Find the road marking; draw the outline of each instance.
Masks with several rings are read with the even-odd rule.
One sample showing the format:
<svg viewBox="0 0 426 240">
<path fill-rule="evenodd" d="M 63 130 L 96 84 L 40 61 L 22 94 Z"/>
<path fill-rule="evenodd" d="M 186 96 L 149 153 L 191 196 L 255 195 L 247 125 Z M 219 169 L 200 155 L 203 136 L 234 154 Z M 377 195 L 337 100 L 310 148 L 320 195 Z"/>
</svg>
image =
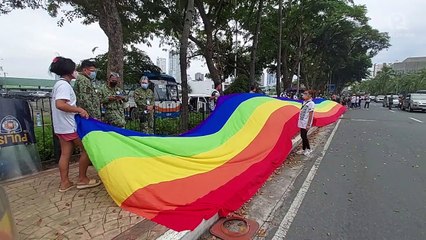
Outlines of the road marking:
<svg viewBox="0 0 426 240">
<path fill-rule="evenodd" d="M 281 222 L 272 240 L 281 240 L 285 238 L 296 215 L 306 194 L 307 193 L 312 182 L 315 176 L 320 164 L 328 149 L 341 121 L 340 118 L 335 127 L 327 141 L 321 153 L 321 157 L 318 157 L 307 176 L 301 188 L 297 194 L 288 211 Z"/>
<path fill-rule="evenodd" d="M 362 122 L 376 122 L 376 120 L 361 119 L 351 119 L 351 121 Z"/>
<path fill-rule="evenodd" d="M 390 112 L 395 113 L 395 111 L 391 110 L 389 110 Z"/>
<path fill-rule="evenodd" d="M 413 118 L 410 117 L 411 120 L 421 123 L 423 123 L 423 121 Z"/>
</svg>

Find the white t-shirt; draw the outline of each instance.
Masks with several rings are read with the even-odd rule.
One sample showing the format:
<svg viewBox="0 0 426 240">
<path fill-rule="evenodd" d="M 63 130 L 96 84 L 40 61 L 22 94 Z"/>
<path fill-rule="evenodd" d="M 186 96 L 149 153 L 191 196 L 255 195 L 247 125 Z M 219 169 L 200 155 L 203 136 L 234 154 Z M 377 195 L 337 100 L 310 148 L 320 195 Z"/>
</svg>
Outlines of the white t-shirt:
<svg viewBox="0 0 426 240">
<path fill-rule="evenodd" d="M 366 102 L 370 102 L 371 100 L 369 96 L 366 96 L 365 98 Z"/>
<path fill-rule="evenodd" d="M 315 105 L 315 103 L 311 100 L 307 101 L 305 101 L 301 109 L 298 122 L 298 127 L 301 128 L 306 129 L 307 127 L 308 122 L 309 118 L 309 113 L 314 111 Z M 313 126 L 312 125 L 313 120 L 312 118 L 309 127 Z M 313 119 L 313 114 L 312 113 L 312 117 Z"/>
<path fill-rule="evenodd" d="M 354 96 L 352 96 L 351 101 L 351 103 L 356 103 L 356 97 Z"/>
<path fill-rule="evenodd" d="M 67 100 L 67 103 L 72 106 L 76 106 L 76 96 L 74 91 L 70 84 L 66 80 L 60 79 L 62 80 L 57 81 L 53 88 L 52 95 L 52 115 L 54 131 L 57 134 L 67 134 L 76 132 L 76 128 L 77 130 L 75 119 L 74 120 L 75 113 L 65 112 L 56 108 L 56 100 Z"/>
</svg>

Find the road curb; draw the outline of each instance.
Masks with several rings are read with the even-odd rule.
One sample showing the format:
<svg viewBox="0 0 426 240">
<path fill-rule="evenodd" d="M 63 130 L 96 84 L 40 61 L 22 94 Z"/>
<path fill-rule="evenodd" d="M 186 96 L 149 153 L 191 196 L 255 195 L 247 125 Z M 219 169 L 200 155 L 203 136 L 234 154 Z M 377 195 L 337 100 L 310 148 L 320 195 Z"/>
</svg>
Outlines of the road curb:
<svg viewBox="0 0 426 240">
<path fill-rule="evenodd" d="M 192 240 L 197 239 L 209 229 L 219 218 L 218 214 L 216 214 L 208 220 L 204 220 L 195 230 L 191 231 L 187 231 L 177 232 L 173 230 L 167 230 L 164 234 L 157 238 L 157 240 Z M 292 141 L 292 148 L 289 154 L 293 152 L 301 143 L 301 138 L 298 134 Z M 271 210 L 268 215 L 269 216 L 279 208 L 283 204 L 282 198 L 286 195 L 283 193 L 282 197 L 277 201 L 277 205 L 273 208 Z M 310 135 L 318 129 L 318 127 L 314 127 L 309 130 L 308 135 Z M 259 223 L 261 227 L 265 223 Z"/>
</svg>

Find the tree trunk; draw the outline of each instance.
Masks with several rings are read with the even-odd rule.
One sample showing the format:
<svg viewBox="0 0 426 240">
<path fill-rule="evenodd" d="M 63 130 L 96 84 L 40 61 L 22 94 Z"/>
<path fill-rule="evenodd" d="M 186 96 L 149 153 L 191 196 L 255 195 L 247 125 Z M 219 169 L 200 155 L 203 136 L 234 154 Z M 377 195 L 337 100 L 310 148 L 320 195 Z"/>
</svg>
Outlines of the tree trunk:
<svg viewBox="0 0 426 240">
<path fill-rule="evenodd" d="M 108 63 L 107 72 L 106 76 L 108 77 L 110 72 L 118 72 L 123 80 L 124 55 L 123 42 L 123 32 L 122 25 L 118 10 L 116 5 L 115 0 L 103 0 L 102 3 L 102 13 L 99 19 L 99 24 L 101 28 L 104 32 L 108 38 L 108 42 L 109 46 L 108 51 Z"/>
<path fill-rule="evenodd" d="M 203 1 L 197 0 L 195 2 L 196 9 L 197 8 L 204 25 L 204 29 L 206 36 L 206 42 L 205 46 L 201 41 L 190 35 L 189 37 L 202 51 L 208 68 L 212 79 L 215 85 L 216 86 L 222 83 L 222 80 L 220 76 L 219 71 L 215 64 L 213 60 L 214 51 L 213 32 L 213 26 L 211 20 L 207 14 L 204 8 Z"/>
<path fill-rule="evenodd" d="M 251 55 L 250 74 L 250 85 L 254 85 L 255 83 L 256 54 L 258 45 L 260 30 L 261 24 L 261 20 L 263 5 L 264 0 L 259 0 L 259 4 L 257 12 L 256 21 L 256 27 L 253 38 L 253 43 Z"/>
<path fill-rule="evenodd" d="M 278 52 L 277 67 L 276 86 L 276 91 L 278 98 L 281 94 L 281 63 L 282 45 L 282 0 L 279 0 L 279 20 L 278 18 L 279 24 L 278 22 L 279 28 L 279 45 Z"/>
<path fill-rule="evenodd" d="M 212 79 L 215 85 L 216 86 L 222 83 L 222 80 L 220 76 L 219 71 L 216 66 L 213 60 L 213 42 L 211 39 L 211 37 L 207 37 L 207 44 L 205 49 L 204 52 L 203 50 L 206 61 L 206 63 L 208 68 Z"/>
<path fill-rule="evenodd" d="M 289 60 L 287 51 L 288 51 L 285 47 L 284 50 L 282 52 L 282 76 L 283 74 L 282 80 L 283 90 L 286 91 L 286 89 L 289 85 L 291 89 L 292 79 L 292 75 L 291 77 L 291 81 L 290 79 L 289 66 L 288 68 L 289 63 L 288 62 Z"/>
<path fill-rule="evenodd" d="M 190 33 L 194 11 L 194 0 L 188 0 L 183 29 L 182 35 L 180 41 L 180 63 L 182 92 L 182 96 L 181 127 L 182 132 L 188 131 L 189 124 L 188 117 L 189 119 L 188 106 L 188 94 L 187 71 L 187 56 L 188 40 Z"/>
</svg>

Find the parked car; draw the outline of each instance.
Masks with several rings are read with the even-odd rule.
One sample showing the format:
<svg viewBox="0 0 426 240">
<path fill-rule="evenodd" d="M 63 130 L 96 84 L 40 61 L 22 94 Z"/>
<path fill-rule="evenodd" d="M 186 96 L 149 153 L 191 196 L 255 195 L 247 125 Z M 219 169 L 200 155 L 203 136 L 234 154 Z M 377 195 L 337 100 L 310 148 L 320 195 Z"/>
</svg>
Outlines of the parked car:
<svg viewBox="0 0 426 240">
<path fill-rule="evenodd" d="M 375 97 L 375 102 L 378 103 L 383 102 L 385 96 L 383 95 L 379 95 Z"/>
<path fill-rule="evenodd" d="M 400 102 L 399 100 L 399 96 L 397 95 L 386 95 L 383 101 L 383 102 L 382 106 L 385 107 L 389 107 L 389 98 L 392 97 L 392 103 L 390 107 L 392 108 L 393 107 L 399 107 Z"/>
<path fill-rule="evenodd" d="M 425 112 L 426 110 L 426 93 L 409 93 L 411 94 L 407 94 L 402 103 L 402 110 L 407 110 L 411 112 L 413 111 L 420 110 Z"/>
<path fill-rule="evenodd" d="M 45 91 L 36 91 L 34 92 L 30 92 L 31 97 L 32 96 L 39 97 L 49 97 L 50 95 L 50 93 Z"/>
<path fill-rule="evenodd" d="M 375 101 L 376 99 L 376 97 L 371 95 L 369 97 L 371 101 Z"/>
<path fill-rule="evenodd" d="M 209 112 L 211 111 L 210 104 L 210 95 L 202 94 L 189 94 L 189 103 L 188 101 L 190 111 L 203 112 Z"/>
<path fill-rule="evenodd" d="M 0 89 L 0 96 L 2 96 L 2 97 L 7 95 L 7 90 L 5 89 Z"/>
</svg>

